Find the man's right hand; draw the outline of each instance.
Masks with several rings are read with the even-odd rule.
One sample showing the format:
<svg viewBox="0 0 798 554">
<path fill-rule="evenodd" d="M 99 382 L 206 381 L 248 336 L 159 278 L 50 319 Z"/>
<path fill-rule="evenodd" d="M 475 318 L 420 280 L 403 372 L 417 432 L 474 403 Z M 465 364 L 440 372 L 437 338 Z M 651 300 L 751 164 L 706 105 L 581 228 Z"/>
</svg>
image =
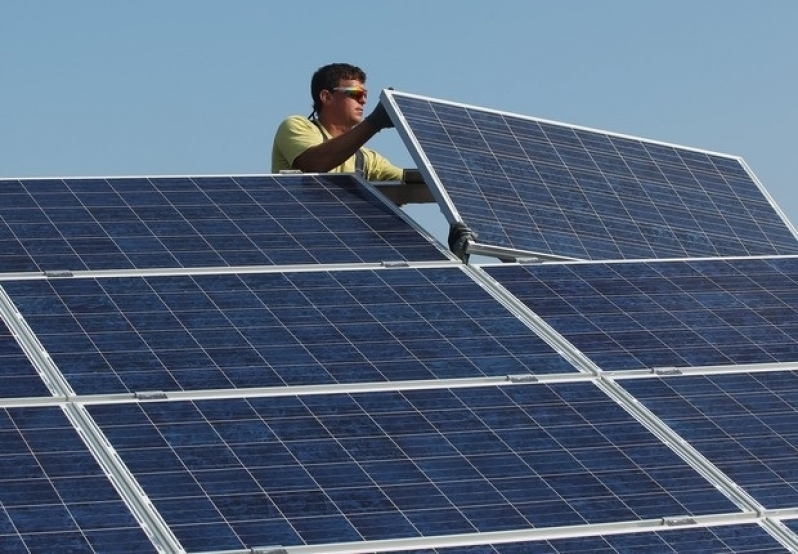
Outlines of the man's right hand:
<svg viewBox="0 0 798 554">
<path fill-rule="evenodd" d="M 386 128 L 393 128 L 394 125 L 381 101 L 370 114 L 364 120 L 369 123 L 376 132 Z"/>
</svg>

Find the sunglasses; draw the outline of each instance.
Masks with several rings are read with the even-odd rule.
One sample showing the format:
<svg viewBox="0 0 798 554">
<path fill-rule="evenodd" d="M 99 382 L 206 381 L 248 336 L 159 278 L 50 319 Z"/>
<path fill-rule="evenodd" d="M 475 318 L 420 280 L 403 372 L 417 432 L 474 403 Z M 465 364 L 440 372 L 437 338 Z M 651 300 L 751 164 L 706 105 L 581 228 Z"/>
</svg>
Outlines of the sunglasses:
<svg viewBox="0 0 798 554">
<path fill-rule="evenodd" d="M 358 102 L 367 98 L 367 89 L 361 86 L 349 86 L 345 87 L 336 87 L 331 90 L 338 91 L 342 92 L 346 96 L 353 99 Z"/>
</svg>

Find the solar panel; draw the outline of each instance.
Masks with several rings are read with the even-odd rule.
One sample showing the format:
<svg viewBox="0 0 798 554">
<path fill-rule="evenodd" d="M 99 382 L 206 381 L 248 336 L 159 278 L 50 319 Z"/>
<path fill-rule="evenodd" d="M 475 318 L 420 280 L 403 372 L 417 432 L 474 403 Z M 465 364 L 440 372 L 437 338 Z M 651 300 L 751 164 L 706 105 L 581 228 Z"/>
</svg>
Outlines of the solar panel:
<svg viewBox="0 0 798 554">
<path fill-rule="evenodd" d="M 476 234 L 478 242 L 530 253 L 577 259 L 631 259 L 680 257 L 798 254 L 796 232 L 739 158 L 404 93 L 386 89 L 382 98 L 450 223 L 463 220 Z"/>
<path fill-rule="evenodd" d="M 670 261 L 583 263 L 487 267 L 485 271 L 603 369 L 609 371 L 630 369 L 798 362 L 798 258 L 794 257 L 752 258 Z"/>
<path fill-rule="evenodd" d="M 746 492 L 768 509 L 786 508 L 798 505 L 798 478 L 795 461 L 798 454 L 798 410 L 798 373 L 791 371 L 716 375 L 684 376 L 677 379 L 662 378 L 656 379 L 622 380 L 622 385 L 645 406 L 672 428 L 692 446 L 733 479 Z"/>
<path fill-rule="evenodd" d="M 129 510 L 62 411 L 56 407 L 0 408 L 0 552 L 141 552 L 157 552 L 139 523 Z"/>
<path fill-rule="evenodd" d="M 350 175 L 274 175 L 226 177 L 157 177 L 68 179 L 25 179 L 0 181 L 0 272 L 19 272 L 269 265 L 370 262 L 447 259 L 431 241 Z"/>
<path fill-rule="evenodd" d="M 266 544 L 293 545 L 379 540 L 626 521 L 631 522 L 676 516 L 739 513 L 738 507 L 591 383 L 430 390 L 90 406 L 89 412 L 187 551 L 251 548 Z"/>
<path fill-rule="evenodd" d="M 441 268 L 392 268 L 388 269 L 64 279 L 9 281 L 1 284 L 62 373 L 78 394 L 124 393 L 153 390 L 163 391 L 475 377 L 576 372 L 575 368 L 541 338 L 458 267 Z"/>
</svg>

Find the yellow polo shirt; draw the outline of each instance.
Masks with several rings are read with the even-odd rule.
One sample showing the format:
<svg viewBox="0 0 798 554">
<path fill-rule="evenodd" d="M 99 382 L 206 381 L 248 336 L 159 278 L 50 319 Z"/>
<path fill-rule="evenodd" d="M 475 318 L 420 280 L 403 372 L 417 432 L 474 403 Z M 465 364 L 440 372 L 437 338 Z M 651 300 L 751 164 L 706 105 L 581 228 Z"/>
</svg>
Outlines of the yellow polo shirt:
<svg viewBox="0 0 798 554">
<path fill-rule="evenodd" d="M 287 118 L 280 124 L 275 135 L 272 152 L 272 173 L 277 173 L 283 170 L 295 169 L 293 165 L 294 160 L 307 149 L 322 143 L 324 139 L 321 128 L 306 117 L 295 115 Z M 366 181 L 381 181 L 402 180 L 403 174 L 402 169 L 390 163 L 387 159 L 376 152 L 367 148 L 360 148 L 364 156 L 364 170 Z M 354 155 L 341 165 L 329 171 L 340 173 L 354 173 L 356 169 L 356 161 Z"/>
</svg>

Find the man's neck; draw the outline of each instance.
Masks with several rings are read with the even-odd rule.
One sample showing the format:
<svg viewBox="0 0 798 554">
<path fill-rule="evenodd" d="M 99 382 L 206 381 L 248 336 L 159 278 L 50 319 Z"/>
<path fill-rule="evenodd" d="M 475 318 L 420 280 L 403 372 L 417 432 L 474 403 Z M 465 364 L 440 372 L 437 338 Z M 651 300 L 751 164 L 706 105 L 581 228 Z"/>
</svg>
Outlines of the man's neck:
<svg viewBox="0 0 798 554">
<path fill-rule="evenodd" d="M 319 123 L 323 126 L 330 136 L 330 137 L 334 138 L 348 131 L 353 127 L 347 123 L 342 123 L 329 120 L 320 115 L 319 119 Z"/>
</svg>

